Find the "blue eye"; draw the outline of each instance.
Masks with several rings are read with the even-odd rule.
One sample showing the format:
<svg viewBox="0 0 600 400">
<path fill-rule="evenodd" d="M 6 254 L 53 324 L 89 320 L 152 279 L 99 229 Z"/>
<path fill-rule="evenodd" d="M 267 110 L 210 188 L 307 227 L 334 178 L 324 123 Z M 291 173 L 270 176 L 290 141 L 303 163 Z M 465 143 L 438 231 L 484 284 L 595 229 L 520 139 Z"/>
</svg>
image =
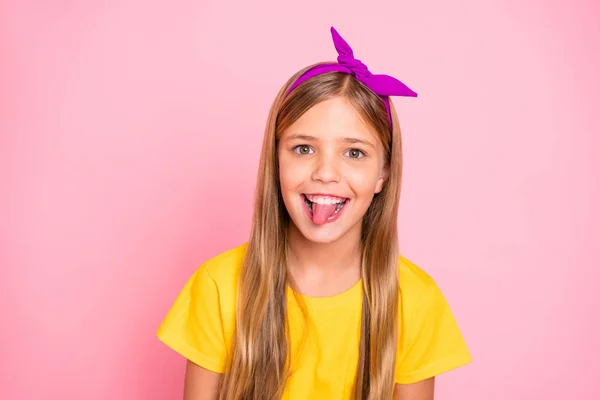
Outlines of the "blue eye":
<svg viewBox="0 0 600 400">
<path fill-rule="evenodd" d="M 345 154 L 349 154 L 349 157 L 358 159 L 363 157 L 366 155 L 362 150 L 356 149 L 351 149 Z"/>
<path fill-rule="evenodd" d="M 310 146 L 306 145 L 299 145 L 297 146 L 296 146 L 292 149 L 297 153 L 303 155 L 310 154 L 311 149 Z"/>
</svg>

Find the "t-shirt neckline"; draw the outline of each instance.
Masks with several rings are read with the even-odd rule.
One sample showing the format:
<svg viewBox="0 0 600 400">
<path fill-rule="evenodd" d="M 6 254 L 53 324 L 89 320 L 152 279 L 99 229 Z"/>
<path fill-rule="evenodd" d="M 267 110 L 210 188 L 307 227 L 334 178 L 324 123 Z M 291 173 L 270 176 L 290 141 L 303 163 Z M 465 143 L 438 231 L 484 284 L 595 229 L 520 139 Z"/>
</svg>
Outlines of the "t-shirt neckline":
<svg viewBox="0 0 600 400">
<path fill-rule="evenodd" d="M 308 307 L 321 309 L 326 308 L 332 308 L 340 306 L 350 302 L 362 293 L 362 278 L 360 278 L 353 286 L 340 293 L 330 296 L 321 297 L 307 296 L 296 291 L 288 285 L 287 288 L 289 295 L 294 296 L 294 294 L 300 297 Z"/>
</svg>

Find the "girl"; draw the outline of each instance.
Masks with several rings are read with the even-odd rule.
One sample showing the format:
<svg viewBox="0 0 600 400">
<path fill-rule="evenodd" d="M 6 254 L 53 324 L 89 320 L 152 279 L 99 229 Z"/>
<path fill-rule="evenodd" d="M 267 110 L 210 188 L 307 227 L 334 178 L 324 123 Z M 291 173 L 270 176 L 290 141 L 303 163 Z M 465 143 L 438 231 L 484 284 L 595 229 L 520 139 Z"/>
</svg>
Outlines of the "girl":
<svg viewBox="0 0 600 400">
<path fill-rule="evenodd" d="M 157 332 L 159 339 L 187 359 L 184 399 L 263 400 L 280 399 L 433 400 L 434 376 L 471 362 L 471 357 L 450 309 L 436 283 L 425 272 L 398 253 L 397 218 L 402 167 L 401 136 L 396 114 L 388 95 L 417 96 L 414 92 L 393 77 L 371 74 L 365 65 L 353 57 L 352 50 L 332 27 L 333 42 L 339 54 L 337 63 L 318 63 L 297 73 L 284 85 L 271 108 L 263 143 L 250 240 L 203 263 L 188 281 Z"/>
</svg>

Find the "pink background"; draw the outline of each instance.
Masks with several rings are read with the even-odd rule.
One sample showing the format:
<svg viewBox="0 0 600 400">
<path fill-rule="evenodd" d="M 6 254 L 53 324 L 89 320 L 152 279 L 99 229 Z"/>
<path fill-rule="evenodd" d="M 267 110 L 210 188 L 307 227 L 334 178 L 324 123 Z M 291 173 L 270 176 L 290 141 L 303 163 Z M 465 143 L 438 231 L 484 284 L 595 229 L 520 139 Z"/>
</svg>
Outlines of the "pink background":
<svg viewBox="0 0 600 400">
<path fill-rule="evenodd" d="M 314 61 L 335 59 L 328 27 L 335 26 L 373 72 L 396 75 L 419 93 L 418 99 L 396 99 L 404 134 L 406 168 L 400 219 L 403 252 L 435 278 L 449 300 L 474 357 L 472 365 L 439 377 L 436 398 L 461 400 L 600 399 L 600 254 L 600 162 L 600 77 L 600 7 L 595 1 L 374 1 L 379 7 L 348 1 L 252 1 L 233 4 L 217 1 L 0 1 L 0 399 L 180 399 L 184 361 L 156 340 L 155 330 L 192 271 L 205 259 L 246 240 L 261 140 L 268 109 L 278 89 L 293 72 Z"/>
</svg>

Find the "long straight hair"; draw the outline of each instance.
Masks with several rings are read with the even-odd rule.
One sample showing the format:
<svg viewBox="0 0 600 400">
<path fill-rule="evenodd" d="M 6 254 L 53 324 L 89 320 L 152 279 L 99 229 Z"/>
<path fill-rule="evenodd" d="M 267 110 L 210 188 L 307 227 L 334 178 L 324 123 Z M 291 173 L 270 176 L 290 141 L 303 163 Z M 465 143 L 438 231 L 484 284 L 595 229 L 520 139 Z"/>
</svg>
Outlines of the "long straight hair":
<svg viewBox="0 0 600 400">
<path fill-rule="evenodd" d="M 383 100 L 351 75 L 335 72 L 319 75 L 301 84 L 289 96 L 285 96 L 292 83 L 313 65 L 305 68 L 291 77 L 281 89 L 271 107 L 265 130 L 259 167 L 251 232 L 239 279 L 235 332 L 228 365 L 222 381 L 220 395 L 220 400 L 276 400 L 281 398 L 286 382 L 290 375 L 287 313 L 286 306 L 286 286 L 292 282 L 287 270 L 288 254 L 288 229 L 290 218 L 283 201 L 279 184 L 277 145 L 283 132 L 313 106 L 323 101 L 336 97 L 347 98 L 367 124 L 374 128 L 383 147 L 389 171 L 389 176 L 381 192 L 376 194 L 363 218 L 361 237 L 362 247 L 361 274 L 363 281 L 363 297 L 359 354 L 354 392 L 355 400 L 372 400 L 391 399 L 393 395 L 398 331 L 398 303 L 399 299 L 397 214 L 400 195 L 402 168 L 401 134 L 394 106 L 390 104 L 393 125 L 391 132 Z"/>
</svg>

